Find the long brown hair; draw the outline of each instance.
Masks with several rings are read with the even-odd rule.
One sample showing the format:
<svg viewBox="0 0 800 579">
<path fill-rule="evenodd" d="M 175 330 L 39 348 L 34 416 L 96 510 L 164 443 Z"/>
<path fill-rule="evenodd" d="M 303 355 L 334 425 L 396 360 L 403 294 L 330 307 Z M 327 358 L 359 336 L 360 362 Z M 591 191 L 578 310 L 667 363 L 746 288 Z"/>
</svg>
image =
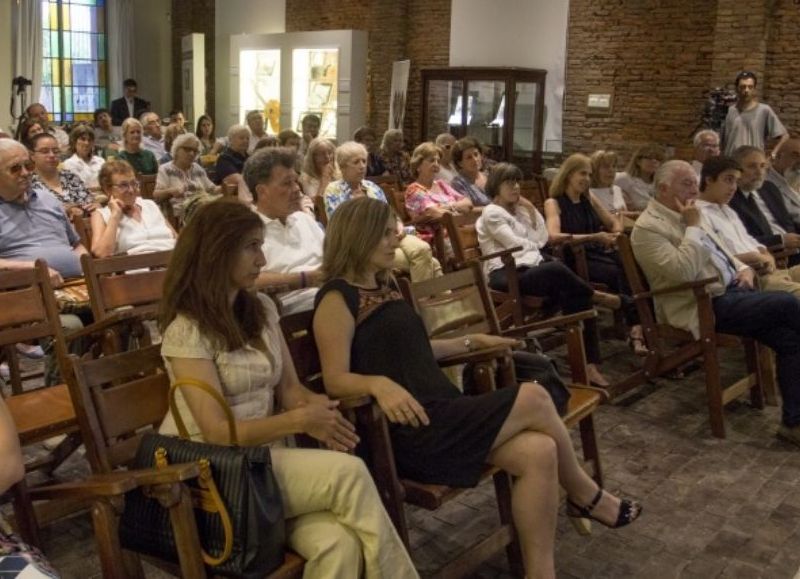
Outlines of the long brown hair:
<svg viewBox="0 0 800 579">
<path fill-rule="evenodd" d="M 349 200 L 339 206 L 333 214 L 327 228 L 323 248 L 323 276 L 326 281 L 335 278 L 358 277 L 365 273 L 371 257 L 385 233 L 387 222 L 394 213 L 388 204 L 376 199 L 363 197 Z M 385 281 L 388 272 L 380 272 L 379 281 Z"/>
<path fill-rule="evenodd" d="M 204 205 L 198 209 L 179 236 L 168 267 L 159 316 L 159 325 L 162 332 L 181 313 L 197 322 L 201 334 L 209 338 L 214 347 L 233 352 L 249 343 L 261 347 L 261 334 L 266 324 L 266 314 L 260 300 L 251 292 L 244 290 L 238 292 L 232 308 L 229 303 L 229 294 L 232 288 L 231 271 L 247 234 L 264 226 L 257 214 L 236 200 L 224 199 Z"/>
<path fill-rule="evenodd" d="M 569 180 L 574 173 L 581 169 L 587 169 L 591 170 L 591 162 L 589 158 L 582 154 L 577 153 L 572 155 L 565 160 L 551 184 L 549 190 L 549 194 L 551 198 L 556 198 L 565 194 L 568 186 Z"/>
</svg>

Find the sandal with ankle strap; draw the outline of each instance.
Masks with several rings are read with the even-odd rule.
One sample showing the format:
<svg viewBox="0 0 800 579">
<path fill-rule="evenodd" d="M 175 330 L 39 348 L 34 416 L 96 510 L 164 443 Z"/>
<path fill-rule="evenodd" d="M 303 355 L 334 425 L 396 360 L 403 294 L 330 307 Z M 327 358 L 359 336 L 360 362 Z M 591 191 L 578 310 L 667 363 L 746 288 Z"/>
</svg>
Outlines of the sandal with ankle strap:
<svg viewBox="0 0 800 579">
<path fill-rule="evenodd" d="M 586 523 L 590 520 L 596 521 L 609 528 L 615 529 L 623 527 L 628 525 L 638 518 L 642 511 L 642 507 L 640 503 L 627 499 L 621 499 L 618 514 L 616 521 L 612 524 L 607 523 L 595 517 L 592 512 L 600 501 L 604 491 L 601 486 L 588 506 L 581 506 L 567 498 L 567 505 L 566 514 L 572 521 L 577 531 L 581 534 L 589 534 L 590 530 Z"/>
</svg>

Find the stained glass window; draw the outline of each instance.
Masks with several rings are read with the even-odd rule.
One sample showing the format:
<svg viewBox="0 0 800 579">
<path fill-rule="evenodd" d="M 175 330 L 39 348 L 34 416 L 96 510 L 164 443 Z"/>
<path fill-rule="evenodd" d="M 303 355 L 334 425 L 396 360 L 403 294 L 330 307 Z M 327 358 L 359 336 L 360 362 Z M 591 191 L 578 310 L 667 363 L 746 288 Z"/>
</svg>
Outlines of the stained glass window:
<svg viewBox="0 0 800 579">
<path fill-rule="evenodd" d="M 105 19 L 105 0 L 42 0 L 43 29 L 43 62 L 40 101 L 47 109 L 55 123 L 70 123 L 83 120 L 91 120 L 93 112 L 96 108 L 107 106 L 107 45 Z"/>
</svg>

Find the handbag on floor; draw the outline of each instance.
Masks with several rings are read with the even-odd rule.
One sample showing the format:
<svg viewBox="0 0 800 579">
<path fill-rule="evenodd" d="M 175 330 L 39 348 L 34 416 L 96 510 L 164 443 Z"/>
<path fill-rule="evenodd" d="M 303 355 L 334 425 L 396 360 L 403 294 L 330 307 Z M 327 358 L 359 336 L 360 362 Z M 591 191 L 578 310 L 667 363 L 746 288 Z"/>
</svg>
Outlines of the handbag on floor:
<svg viewBox="0 0 800 579">
<path fill-rule="evenodd" d="M 181 438 L 150 433 L 143 436 L 132 468 L 146 468 L 199 461 L 201 476 L 187 483 L 193 495 L 198 532 L 203 548 L 203 559 L 214 574 L 235 577 L 262 578 L 284 562 L 285 528 L 280 491 L 272 471 L 270 450 L 266 447 L 239 447 L 233 414 L 221 394 L 205 383 L 193 380 L 179 380 L 172 385 L 169 395 L 170 410 L 176 423 Z M 120 538 L 123 548 L 177 562 L 177 553 L 168 510 L 138 489 L 126 495 L 125 509 L 120 521 Z M 180 387 L 197 387 L 216 399 L 225 412 L 232 447 L 191 441 L 176 404 L 175 395 Z"/>
</svg>

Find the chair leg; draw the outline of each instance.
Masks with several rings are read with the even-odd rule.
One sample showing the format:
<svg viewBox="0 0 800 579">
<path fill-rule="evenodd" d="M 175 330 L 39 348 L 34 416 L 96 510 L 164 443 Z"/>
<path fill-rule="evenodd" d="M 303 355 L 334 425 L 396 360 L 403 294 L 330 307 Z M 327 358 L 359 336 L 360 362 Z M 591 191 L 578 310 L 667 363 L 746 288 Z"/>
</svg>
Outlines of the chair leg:
<svg viewBox="0 0 800 579">
<path fill-rule="evenodd" d="M 762 373 L 764 398 L 767 405 L 774 406 L 778 406 L 777 385 L 774 351 L 760 343 L 757 343 L 757 350 L 760 363 L 760 368 Z"/>
<path fill-rule="evenodd" d="M 514 526 L 511 501 L 511 495 L 513 482 L 511 475 L 502 470 L 493 475 L 493 479 L 496 493 L 500 522 L 503 526 L 508 525 L 512 530 L 512 539 L 506 547 L 506 551 L 509 562 L 509 566 L 513 575 L 520 577 L 525 577 L 524 561 L 518 535 Z"/>
<path fill-rule="evenodd" d="M 197 546 L 201 544 L 196 524 L 195 515 L 189 490 L 185 485 L 181 484 L 162 485 L 154 494 L 165 508 L 168 508 L 182 575 L 183 579 L 205 579 L 206 575 L 202 555 Z"/>
<path fill-rule="evenodd" d="M 579 421 L 580 433 L 584 458 L 587 461 L 591 461 L 594 470 L 592 478 L 597 482 L 601 488 L 603 485 L 603 476 L 599 449 L 597 443 L 595 430 L 593 422 L 593 416 L 590 414 Z"/>
<path fill-rule="evenodd" d="M 22 539 L 27 543 L 41 549 L 42 545 L 39 533 L 39 529 L 34 508 L 27 490 L 27 484 L 24 478 L 11 488 L 16 525 Z"/>
<path fill-rule="evenodd" d="M 755 377 L 755 382 L 750 389 L 750 393 L 751 405 L 755 408 L 760 409 L 764 408 L 763 374 L 761 361 L 759 355 L 759 348 L 758 343 L 753 340 L 744 340 L 744 345 L 747 371 L 749 376 Z"/>
<path fill-rule="evenodd" d="M 119 513 L 110 500 L 98 500 L 93 504 L 91 512 L 98 551 L 103 577 L 107 579 L 144 579 L 144 573 L 138 556 L 130 551 L 123 550 L 120 545 L 118 529 Z"/>
<path fill-rule="evenodd" d="M 718 357 L 715 340 L 708 338 L 701 338 L 703 341 L 703 362 L 706 379 L 707 399 L 711 429 L 713 436 L 725 439 L 724 410 L 722 398 L 722 391 Z"/>
</svg>

